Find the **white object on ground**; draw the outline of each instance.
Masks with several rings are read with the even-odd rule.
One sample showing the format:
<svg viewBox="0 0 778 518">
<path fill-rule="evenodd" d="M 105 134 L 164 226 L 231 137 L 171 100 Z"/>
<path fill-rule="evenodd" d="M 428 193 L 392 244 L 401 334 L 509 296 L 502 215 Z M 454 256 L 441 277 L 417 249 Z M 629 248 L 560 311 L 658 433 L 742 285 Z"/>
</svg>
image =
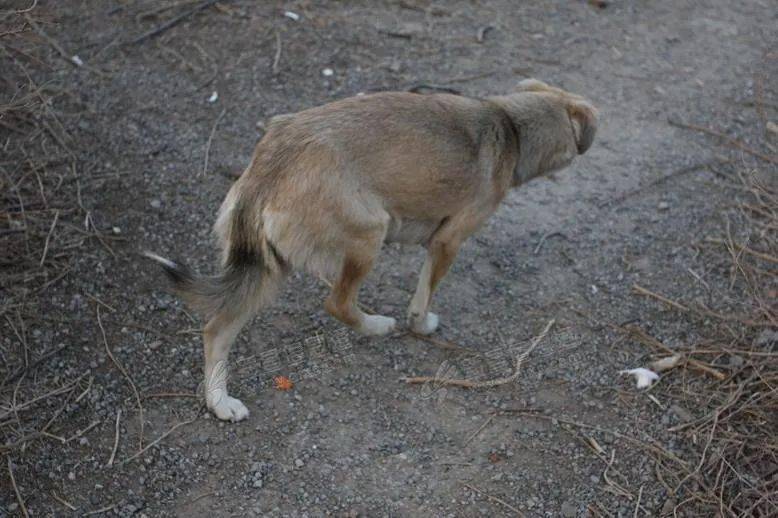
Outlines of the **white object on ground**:
<svg viewBox="0 0 778 518">
<path fill-rule="evenodd" d="M 633 376 L 635 379 L 637 388 L 646 388 L 652 385 L 654 381 L 659 380 L 659 375 L 651 370 L 644 368 L 637 368 L 635 369 L 623 370 L 619 373 Z"/>
<path fill-rule="evenodd" d="M 208 100 L 209 103 L 213 103 L 217 101 L 219 96 L 217 91 L 213 91 Z"/>
<path fill-rule="evenodd" d="M 291 19 L 295 21 L 299 21 L 300 17 L 300 15 L 292 11 L 284 11 L 284 16 Z"/>
<path fill-rule="evenodd" d="M 324 77 L 329 77 L 334 75 L 334 73 L 333 69 L 329 68 L 326 68 L 322 70 L 322 75 L 326 76 Z"/>
</svg>

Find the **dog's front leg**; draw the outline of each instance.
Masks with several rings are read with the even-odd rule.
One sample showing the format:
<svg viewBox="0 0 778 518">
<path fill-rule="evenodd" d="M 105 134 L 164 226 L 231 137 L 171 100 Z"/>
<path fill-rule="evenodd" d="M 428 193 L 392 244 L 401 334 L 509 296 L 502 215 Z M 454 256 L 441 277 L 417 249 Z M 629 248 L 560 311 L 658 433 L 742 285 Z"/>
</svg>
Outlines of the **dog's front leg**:
<svg viewBox="0 0 778 518">
<path fill-rule="evenodd" d="M 457 216 L 444 221 L 432 236 L 427 246 L 428 253 L 421 271 L 416 291 L 411 301 L 408 311 L 408 319 L 411 330 L 420 334 L 431 334 L 438 328 L 439 320 L 437 315 L 429 311 L 432 295 L 442 278 L 446 275 L 456 256 L 463 241 L 476 230 L 489 215 L 489 211 L 478 208 L 472 210 L 465 211 Z"/>
<path fill-rule="evenodd" d="M 428 310 L 433 292 L 442 278 L 446 274 L 458 252 L 459 243 L 441 241 L 433 238 L 428 248 L 428 253 L 420 275 L 416 291 L 410 304 L 408 313 L 409 325 L 414 332 L 426 335 L 432 333 L 437 329 L 439 322 L 438 316 Z"/>
</svg>

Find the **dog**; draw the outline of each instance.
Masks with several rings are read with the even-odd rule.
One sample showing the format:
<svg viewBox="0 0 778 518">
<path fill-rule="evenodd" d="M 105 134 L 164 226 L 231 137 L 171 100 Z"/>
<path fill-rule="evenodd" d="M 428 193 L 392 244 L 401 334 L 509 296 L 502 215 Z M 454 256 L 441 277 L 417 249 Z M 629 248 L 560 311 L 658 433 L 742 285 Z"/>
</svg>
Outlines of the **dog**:
<svg viewBox="0 0 778 518">
<path fill-rule="evenodd" d="M 364 335 L 384 335 L 395 329 L 395 318 L 363 313 L 357 302 L 357 294 L 385 241 L 424 245 L 428 251 L 408 312 L 409 327 L 417 333 L 430 334 L 438 328 L 439 316 L 429 311 L 432 294 L 451 265 L 463 241 L 481 227 L 510 189 L 563 168 L 592 146 L 598 122 L 598 111 L 588 100 L 537 80 L 524 80 L 511 94 L 480 99 L 448 94 L 423 95 L 405 92 L 387 92 L 353 97 L 272 119 L 255 149 L 249 166 L 232 186 L 220 208 L 214 229 L 222 254 L 220 274 L 210 277 L 197 276 L 183 264 L 149 252 L 145 254 L 160 264 L 173 284 L 175 292 L 204 317 L 205 391 L 207 407 L 221 420 L 240 421 L 249 415 L 246 406 L 227 392 L 227 359 L 230 347 L 243 326 L 274 297 L 285 277 L 293 270 L 304 270 L 334 282 L 324 306 L 328 313 Z"/>
</svg>

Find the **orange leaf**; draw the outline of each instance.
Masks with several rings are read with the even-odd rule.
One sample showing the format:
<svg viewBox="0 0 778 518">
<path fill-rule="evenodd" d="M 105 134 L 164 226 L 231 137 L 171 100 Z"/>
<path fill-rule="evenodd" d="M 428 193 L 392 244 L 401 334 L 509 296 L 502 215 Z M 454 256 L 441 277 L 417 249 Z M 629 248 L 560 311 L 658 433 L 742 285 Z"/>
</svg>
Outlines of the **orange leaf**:
<svg viewBox="0 0 778 518">
<path fill-rule="evenodd" d="M 278 390 L 285 391 L 290 390 L 294 387 L 294 383 L 289 378 L 280 375 L 273 378 L 275 388 Z"/>
</svg>

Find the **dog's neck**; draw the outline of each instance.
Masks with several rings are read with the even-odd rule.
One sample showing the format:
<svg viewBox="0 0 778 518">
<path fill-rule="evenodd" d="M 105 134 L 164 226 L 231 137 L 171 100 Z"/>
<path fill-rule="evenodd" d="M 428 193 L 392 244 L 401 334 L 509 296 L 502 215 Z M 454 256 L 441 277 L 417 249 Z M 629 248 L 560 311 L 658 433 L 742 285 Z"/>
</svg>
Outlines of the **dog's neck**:
<svg viewBox="0 0 778 518">
<path fill-rule="evenodd" d="M 487 100 L 495 104 L 504 111 L 513 126 L 517 139 L 519 154 L 512 178 L 512 187 L 517 187 L 542 174 L 537 146 L 532 137 L 532 128 L 534 124 L 532 98 L 518 94 L 511 95 L 490 97 Z"/>
</svg>

